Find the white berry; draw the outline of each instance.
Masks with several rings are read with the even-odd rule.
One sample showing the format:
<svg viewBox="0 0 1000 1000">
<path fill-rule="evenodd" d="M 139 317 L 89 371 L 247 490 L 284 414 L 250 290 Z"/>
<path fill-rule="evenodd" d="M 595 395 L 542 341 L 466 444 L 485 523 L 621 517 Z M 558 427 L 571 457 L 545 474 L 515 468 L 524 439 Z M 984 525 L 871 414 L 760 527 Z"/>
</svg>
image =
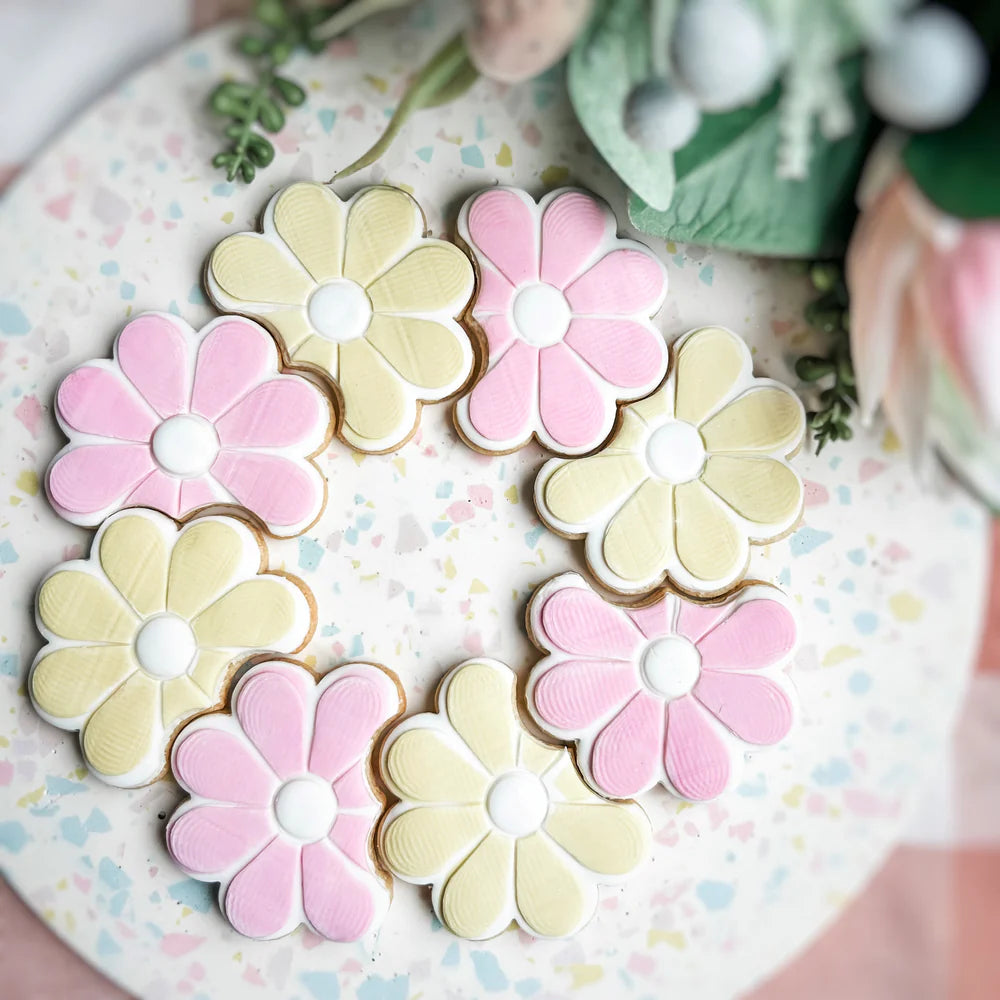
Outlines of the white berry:
<svg viewBox="0 0 1000 1000">
<path fill-rule="evenodd" d="M 697 131 L 701 117 L 697 104 L 691 96 L 665 79 L 654 78 L 637 85 L 628 96 L 624 111 L 624 127 L 630 138 L 644 149 L 656 151 L 675 151 L 683 147 Z"/>
<path fill-rule="evenodd" d="M 979 96 L 987 75 L 987 60 L 981 41 L 967 22 L 949 9 L 934 5 L 919 9 L 899 24 L 884 46 L 871 54 L 866 64 L 864 81 L 866 94 L 874 109 L 889 122 L 911 130 L 939 129 L 953 124 L 965 116 Z"/>
</svg>

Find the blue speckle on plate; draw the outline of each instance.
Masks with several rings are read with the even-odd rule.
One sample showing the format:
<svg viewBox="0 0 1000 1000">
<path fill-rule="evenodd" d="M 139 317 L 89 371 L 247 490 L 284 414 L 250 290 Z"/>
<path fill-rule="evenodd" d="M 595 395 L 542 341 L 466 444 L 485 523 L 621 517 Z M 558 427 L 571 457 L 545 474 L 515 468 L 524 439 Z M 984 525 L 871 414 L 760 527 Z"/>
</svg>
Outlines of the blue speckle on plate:
<svg viewBox="0 0 1000 1000">
<path fill-rule="evenodd" d="M 735 893 L 734 887 L 730 884 L 718 881 L 706 880 L 699 883 L 696 887 L 696 894 L 708 910 L 719 910 L 728 907 Z"/>
<path fill-rule="evenodd" d="M 507 977 L 502 970 L 496 957 L 493 953 L 484 951 L 471 951 L 471 957 L 477 978 L 486 992 L 501 992 L 508 988 L 509 982 Z"/>
</svg>

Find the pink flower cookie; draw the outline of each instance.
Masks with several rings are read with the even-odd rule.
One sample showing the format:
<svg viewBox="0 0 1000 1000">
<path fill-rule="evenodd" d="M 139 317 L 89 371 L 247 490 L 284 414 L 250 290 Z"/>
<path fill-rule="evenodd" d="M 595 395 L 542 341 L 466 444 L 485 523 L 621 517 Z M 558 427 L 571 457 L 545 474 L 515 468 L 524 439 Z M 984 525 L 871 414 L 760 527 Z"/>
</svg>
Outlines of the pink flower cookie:
<svg viewBox="0 0 1000 1000">
<path fill-rule="evenodd" d="M 668 280 L 663 265 L 645 245 L 616 237 L 617 220 L 604 202 L 582 191 L 562 188 L 547 195 L 537 204 L 521 189 L 494 188 L 468 199 L 461 212 L 457 229 L 479 262 L 480 288 L 473 315 L 487 335 L 488 369 L 472 391 L 457 403 L 455 418 L 460 432 L 475 449 L 501 454 L 521 448 L 534 436 L 548 449 L 564 455 L 580 455 L 596 448 L 611 434 L 618 402 L 641 398 L 653 390 L 666 374 L 668 355 L 663 337 L 650 323 L 664 300 Z"/>
<path fill-rule="evenodd" d="M 551 653 L 533 668 L 527 688 L 528 708 L 544 731 L 578 743 L 578 763 L 590 785 L 610 797 L 631 797 L 659 783 L 686 800 L 714 799 L 738 780 L 745 751 L 779 743 L 790 731 L 795 713 L 793 694 L 783 671 L 797 643 L 797 624 L 788 601 L 778 589 L 762 584 L 747 585 L 719 603 L 699 604 L 663 591 L 650 603 L 628 608 L 605 601 L 575 572 L 550 579 L 534 593 L 527 616 L 534 643 Z"/>
<path fill-rule="evenodd" d="M 175 811 L 167 827 L 167 847 L 174 860 L 187 874 L 202 881 L 220 881 L 220 908 L 237 932 L 261 940 L 287 935 L 301 923 L 332 941 L 356 941 L 375 932 L 383 919 L 391 897 L 388 881 L 373 861 L 372 831 L 383 805 L 370 780 L 370 752 L 379 732 L 403 710 L 404 700 L 397 682 L 386 670 L 367 663 L 351 663 L 335 669 L 316 683 L 310 671 L 292 661 L 270 661 L 253 667 L 234 688 L 231 715 L 218 713 L 198 718 L 181 732 L 172 752 L 173 776 L 192 797 Z"/>
<path fill-rule="evenodd" d="M 97 359 L 76 368 L 61 382 L 56 399 L 56 417 L 69 442 L 50 465 L 46 482 L 50 501 L 59 514 L 77 525 L 96 526 L 117 509 L 133 506 L 152 507 L 180 520 L 211 505 L 237 504 L 247 509 L 273 536 L 288 537 L 302 533 L 318 519 L 326 500 L 326 479 L 311 459 L 327 445 L 332 431 L 332 413 L 326 396 L 303 377 L 279 373 L 278 353 L 269 333 L 245 318 L 223 316 L 197 332 L 181 319 L 165 313 L 143 313 L 127 325 L 117 337 L 112 361 Z"/>
</svg>

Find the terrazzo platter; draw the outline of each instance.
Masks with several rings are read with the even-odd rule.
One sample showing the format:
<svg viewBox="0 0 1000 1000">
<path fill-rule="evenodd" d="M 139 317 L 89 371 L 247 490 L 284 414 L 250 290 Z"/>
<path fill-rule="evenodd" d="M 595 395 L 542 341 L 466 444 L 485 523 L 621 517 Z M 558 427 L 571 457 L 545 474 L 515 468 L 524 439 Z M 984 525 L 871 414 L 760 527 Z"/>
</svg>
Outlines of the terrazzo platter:
<svg viewBox="0 0 1000 1000">
<path fill-rule="evenodd" d="M 434 923 L 425 891 L 400 882 L 374 951 L 326 942 L 303 932 L 262 944 L 234 934 L 216 910 L 215 887 L 183 878 L 163 848 L 164 821 L 181 796 L 170 780 L 127 793 L 87 777 L 74 736 L 39 722 L 25 697 L 24 676 L 39 643 L 29 615 L 32 592 L 46 569 L 87 549 L 89 533 L 55 517 L 37 484 L 61 442 L 50 408 L 57 382 L 77 363 L 108 354 L 114 335 L 135 311 L 169 308 L 198 327 L 213 316 L 200 290 L 204 257 L 225 234 L 253 228 L 273 190 L 294 180 L 325 179 L 374 141 L 412 71 L 450 33 L 451 4 L 444 2 L 374 23 L 293 72 L 309 82 L 310 100 L 278 138 L 277 160 L 250 189 L 226 183 L 208 164 L 219 139 L 202 109 L 207 90 L 228 71 L 239 72 L 230 28 L 198 38 L 106 97 L 23 176 L 2 205 L 0 272 L 0 863 L 11 883 L 60 936 L 122 986 L 143 997 L 285 996 L 308 1000 L 479 997 L 731 996 L 760 982 L 815 936 L 862 886 L 898 837 L 953 724 L 978 643 L 985 586 L 985 518 L 963 495 L 934 498 L 916 493 L 905 462 L 881 431 L 796 460 L 808 484 L 804 525 L 791 537 L 754 551 L 749 576 L 779 584 L 799 607 L 804 640 L 791 673 L 803 704 L 803 722 L 785 746 L 752 759 L 736 792 L 712 804 L 686 807 L 657 788 L 642 798 L 654 828 L 654 858 L 635 879 L 603 895 L 596 919 L 571 942 L 542 942 L 513 931 L 479 944 L 458 940 Z M 426 710 L 445 669 L 480 652 L 527 670 L 538 658 L 524 634 L 524 608 L 532 588 L 559 571 L 582 570 L 582 546 L 545 532 L 534 515 L 530 486 L 544 456 L 535 445 L 501 459 L 480 456 L 458 441 L 447 406 L 427 407 L 418 436 L 395 454 L 361 459 L 335 441 L 323 459 L 331 494 L 322 520 L 301 539 L 269 543 L 272 564 L 301 574 L 317 596 L 319 629 L 306 654 L 322 669 L 354 657 L 384 662 L 400 675 L 412 712 Z M 624 193 L 575 125 L 558 75 L 506 90 L 484 81 L 456 105 L 418 115 L 378 165 L 337 188 L 342 196 L 380 180 L 412 188 L 436 234 L 446 231 L 467 195 L 498 180 L 536 193 L 569 182 L 593 188 L 624 218 Z M 794 383 L 790 363 L 809 346 L 800 318 L 806 288 L 782 266 L 655 243 L 669 270 L 668 300 L 656 322 L 669 338 L 700 324 L 723 324 L 746 336 L 758 373 Z"/>
</svg>

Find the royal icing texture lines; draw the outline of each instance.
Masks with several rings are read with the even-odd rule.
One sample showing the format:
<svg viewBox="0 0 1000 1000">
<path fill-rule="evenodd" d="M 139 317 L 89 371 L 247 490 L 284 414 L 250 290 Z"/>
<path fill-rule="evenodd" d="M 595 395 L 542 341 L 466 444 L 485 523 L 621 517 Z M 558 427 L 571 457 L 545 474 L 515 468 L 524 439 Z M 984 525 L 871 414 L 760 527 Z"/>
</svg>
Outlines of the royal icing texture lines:
<svg viewBox="0 0 1000 1000">
<path fill-rule="evenodd" d="M 151 782 L 164 770 L 169 739 L 185 720 L 219 703 L 232 668 L 249 654 L 262 650 L 291 653 L 304 647 L 314 628 L 312 603 L 304 584 L 294 578 L 263 572 L 263 552 L 258 536 L 241 521 L 225 517 L 201 518 L 179 530 L 170 518 L 139 508 L 111 516 L 96 533 L 89 559 L 61 564 L 46 576 L 36 596 L 36 624 L 47 642 L 33 662 L 27 683 L 35 707 L 48 722 L 66 730 L 79 730 L 83 756 L 94 774 L 110 784 L 131 788 Z"/>
<path fill-rule="evenodd" d="M 617 402 L 641 398 L 660 384 L 668 365 L 664 338 L 650 323 L 664 300 L 668 280 L 662 263 L 643 244 L 616 238 L 617 220 L 604 202 L 582 191 L 561 188 L 536 203 L 523 191 L 510 188 L 494 188 L 468 199 L 459 218 L 459 233 L 476 256 L 481 282 L 473 315 L 487 335 L 488 371 L 456 407 L 456 423 L 466 440 L 479 450 L 500 453 L 516 450 L 535 436 L 549 450 L 575 456 L 597 448 L 613 429 Z"/>
<path fill-rule="evenodd" d="M 374 740 L 386 723 L 400 713 L 404 703 L 396 681 L 384 669 L 365 663 L 349 663 L 326 674 L 318 683 L 307 669 L 291 662 L 273 661 L 254 666 L 238 683 L 232 697 L 232 714 L 214 713 L 197 719 L 182 731 L 172 751 L 172 770 L 179 784 L 192 796 L 173 814 L 167 829 L 167 846 L 176 863 L 192 878 L 220 883 L 220 908 L 238 932 L 261 940 L 282 936 L 302 924 L 334 941 L 354 941 L 371 936 L 381 923 L 390 902 L 390 891 L 372 856 L 372 832 L 382 805 L 371 784 L 370 755 Z"/>
<path fill-rule="evenodd" d="M 543 744 L 522 728 L 515 705 L 515 675 L 506 665 L 492 660 L 471 660 L 451 670 L 438 691 L 438 711 L 406 719 L 391 731 L 381 752 L 382 773 L 390 789 L 401 801 L 388 812 L 380 833 L 381 855 L 392 872 L 407 881 L 432 885 L 432 902 L 438 919 L 457 936 L 474 939 L 492 938 L 515 921 L 524 931 L 539 937 L 568 937 L 584 926 L 596 910 L 599 883 L 616 883 L 631 873 L 648 857 L 651 841 L 649 822 L 637 804 L 605 801 L 583 784 L 567 749 Z"/>
<path fill-rule="evenodd" d="M 793 693 L 784 672 L 797 643 L 797 622 L 785 596 L 773 586 L 747 585 L 721 602 L 704 605 L 667 593 L 639 607 L 624 607 L 602 600 L 578 574 L 568 573 L 549 580 L 532 597 L 527 619 L 534 643 L 550 654 L 534 667 L 528 683 L 528 707 L 541 727 L 556 737 L 577 742 L 579 763 L 589 783 L 605 796 L 635 796 L 659 783 L 689 801 L 715 798 L 739 780 L 744 752 L 780 742 L 791 729 L 795 713 Z"/>
<path fill-rule="evenodd" d="M 216 504 L 237 504 L 247 509 L 276 537 L 303 533 L 319 516 L 326 498 L 326 479 L 311 460 L 326 444 L 332 433 L 332 414 L 327 398 L 303 377 L 279 373 L 278 354 L 271 336 L 259 325 L 238 317 L 219 317 L 198 333 L 173 314 L 145 313 L 128 324 L 116 340 L 113 361 L 94 360 L 77 368 L 62 381 L 56 397 L 56 417 L 70 441 L 51 464 L 46 483 L 53 508 L 72 523 L 93 527 L 122 506 L 147 506 L 179 519 Z"/>
<path fill-rule="evenodd" d="M 242 233 L 226 238 L 216 248 L 208 261 L 206 285 L 218 308 L 259 318 L 275 333 L 290 364 L 319 372 L 334 387 L 342 409 L 339 435 L 351 446 L 363 452 L 389 452 L 403 443 L 417 427 L 420 403 L 443 400 L 459 390 L 471 374 L 474 356 L 469 336 L 457 322 L 474 291 L 474 271 L 468 258 L 454 245 L 424 236 L 424 220 L 418 204 L 402 190 L 386 186 L 367 188 L 344 203 L 324 184 L 296 183 L 275 194 L 265 210 L 261 233 Z"/>
<path fill-rule="evenodd" d="M 551 459 L 541 470 L 535 482 L 535 502 L 541 518 L 555 531 L 571 537 L 586 536 L 585 552 L 592 571 L 609 588 L 624 593 L 644 593 L 667 579 L 693 594 L 708 596 L 725 592 L 744 576 L 749 558 L 749 544 L 772 541 L 791 530 L 800 517 L 803 500 L 802 480 L 785 460 L 800 448 L 805 432 L 804 410 L 795 393 L 776 381 L 753 377 L 751 356 L 742 339 L 724 328 L 704 328 L 685 335 L 673 347 L 675 365 L 666 383 L 651 396 L 622 408 L 620 425 L 609 443 L 596 455 L 573 460 Z"/>
</svg>

